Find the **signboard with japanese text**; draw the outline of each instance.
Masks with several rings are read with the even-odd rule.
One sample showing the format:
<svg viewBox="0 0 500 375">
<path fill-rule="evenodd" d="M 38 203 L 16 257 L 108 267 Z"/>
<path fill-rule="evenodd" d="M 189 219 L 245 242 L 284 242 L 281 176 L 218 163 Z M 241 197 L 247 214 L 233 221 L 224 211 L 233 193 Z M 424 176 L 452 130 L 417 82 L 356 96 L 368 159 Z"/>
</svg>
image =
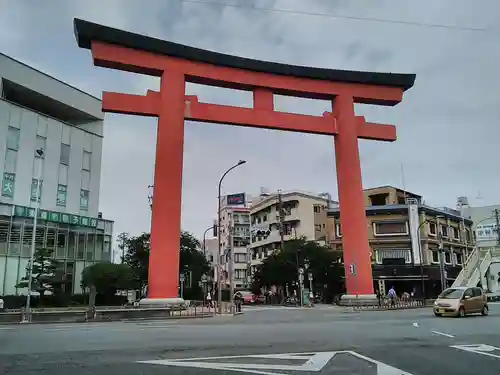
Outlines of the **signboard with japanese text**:
<svg viewBox="0 0 500 375">
<path fill-rule="evenodd" d="M 98 219 L 89 217 L 64 213 L 45 210 L 38 210 L 38 219 L 47 221 L 51 222 L 67 224 L 80 226 L 87 227 L 91 227 L 95 228 L 98 224 Z M 33 218 L 35 214 L 35 208 L 22 206 L 13 206 L 13 210 L 12 215 L 18 217 Z"/>
</svg>

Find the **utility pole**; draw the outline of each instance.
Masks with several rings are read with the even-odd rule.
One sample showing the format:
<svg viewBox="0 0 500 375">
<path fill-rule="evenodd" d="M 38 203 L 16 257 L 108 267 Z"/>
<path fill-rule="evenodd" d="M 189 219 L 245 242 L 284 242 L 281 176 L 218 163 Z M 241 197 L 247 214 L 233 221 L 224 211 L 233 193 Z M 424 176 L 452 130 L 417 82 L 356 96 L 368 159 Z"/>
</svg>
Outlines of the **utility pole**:
<svg viewBox="0 0 500 375">
<path fill-rule="evenodd" d="M 229 250 L 228 269 L 228 276 L 230 284 L 230 305 L 233 313 L 234 312 L 233 308 L 234 302 L 234 242 L 233 233 L 234 231 L 233 218 L 232 214 L 229 214 L 229 231 L 228 236 L 229 234 L 228 241 Z"/>
<path fill-rule="evenodd" d="M 285 210 L 284 212 L 282 197 L 281 190 L 278 190 L 278 222 L 280 237 L 280 251 L 284 251 L 284 230 Z"/>
<path fill-rule="evenodd" d="M 500 245 L 500 211 L 499 209 L 495 209 L 494 212 L 495 219 L 496 221 L 497 239 L 497 244 Z"/>
<path fill-rule="evenodd" d="M 446 288 L 446 274 L 445 257 L 445 253 L 443 241 L 443 236 L 441 227 L 440 222 L 440 217 L 436 217 L 436 223 L 438 239 L 439 261 L 440 271 L 441 287 L 441 291 L 445 290 Z"/>
</svg>

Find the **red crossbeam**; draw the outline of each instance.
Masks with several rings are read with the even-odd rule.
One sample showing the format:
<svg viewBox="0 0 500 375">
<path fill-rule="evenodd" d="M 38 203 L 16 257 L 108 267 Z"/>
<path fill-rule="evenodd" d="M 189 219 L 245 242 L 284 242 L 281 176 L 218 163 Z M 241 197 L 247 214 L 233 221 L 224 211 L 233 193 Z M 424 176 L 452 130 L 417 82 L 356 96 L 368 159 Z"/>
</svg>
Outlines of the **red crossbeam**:
<svg viewBox="0 0 500 375">
<path fill-rule="evenodd" d="M 335 119 L 331 113 L 325 112 L 322 117 L 316 116 L 277 112 L 270 109 L 259 109 L 238 107 L 204 103 L 199 103 L 197 96 L 185 96 L 185 119 L 196 121 L 262 128 L 326 135 L 336 135 L 338 132 Z M 154 117 L 159 115 L 161 100 L 159 92 L 149 90 L 146 96 L 108 92 L 103 92 L 103 111 L 107 112 L 148 116 Z M 395 126 L 367 122 L 363 116 L 357 116 L 358 138 L 391 142 L 396 140 L 396 130 Z"/>
<path fill-rule="evenodd" d="M 185 74 L 187 82 L 191 82 L 208 85 L 238 89 L 250 90 L 267 87 L 276 94 L 288 95 L 311 98 L 324 99 L 332 98 L 338 95 L 345 95 L 352 96 L 356 103 L 387 105 L 394 105 L 402 101 L 403 92 L 401 88 L 323 81 L 294 77 L 274 75 L 266 73 L 252 72 L 241 69 L 230 68 L 185 60 L 98 42 L 92 42 L 92 54 L 94 61 L 94 65 L 109 68 L 161 77 L 163 71 L 173 70 Z"/>
</svg>

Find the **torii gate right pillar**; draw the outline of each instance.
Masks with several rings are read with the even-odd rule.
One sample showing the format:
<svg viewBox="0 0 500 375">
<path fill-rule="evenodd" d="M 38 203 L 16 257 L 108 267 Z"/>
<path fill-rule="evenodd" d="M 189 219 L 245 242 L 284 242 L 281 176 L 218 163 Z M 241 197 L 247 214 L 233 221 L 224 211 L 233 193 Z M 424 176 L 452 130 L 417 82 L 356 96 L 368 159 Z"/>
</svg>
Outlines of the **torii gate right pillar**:
<svg viewBox="0 0 500 375">
<path fill-rule="evenodd" d="M 373 286 L 372 271 L 365 206 L 362 183 L 361 168 L 358 144 L 358 124 L 354 110 L 354 101 L 352 97 L 345 95 L 338 95 L 333 104 L 333 113 L 336 119 L 338 133 L 335 138 L 335 147 L 339 202 L 341 213 L 340 217 L 343 241 L 343 249 L 347 294 L 342 297 L 342 302 L 350 301 L 367 302 L 367 300 L 375 301 Z M 354 265 L 354 275 L 351 271 L 350 265 Z"/>
</svg>

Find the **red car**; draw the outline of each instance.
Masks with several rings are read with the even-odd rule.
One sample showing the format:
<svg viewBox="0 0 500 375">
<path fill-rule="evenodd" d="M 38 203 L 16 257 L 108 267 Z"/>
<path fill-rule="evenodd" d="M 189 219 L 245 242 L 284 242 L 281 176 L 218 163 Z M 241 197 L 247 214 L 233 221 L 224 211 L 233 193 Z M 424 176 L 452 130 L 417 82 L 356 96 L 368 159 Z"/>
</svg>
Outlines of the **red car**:
<svg viewBox="0 0 500 375">
<path fill-rule="evenodd" d="M 235 293 L 236 295 L 241 297 L 242 299 L 243 297 L 243 304 L 246 305 L 252 305 L 260 303 L 262 303 L 261 298 L 261 296 L 257 296 L 251 292 L 249 291 L 240 291 Z"/>
</svg>

